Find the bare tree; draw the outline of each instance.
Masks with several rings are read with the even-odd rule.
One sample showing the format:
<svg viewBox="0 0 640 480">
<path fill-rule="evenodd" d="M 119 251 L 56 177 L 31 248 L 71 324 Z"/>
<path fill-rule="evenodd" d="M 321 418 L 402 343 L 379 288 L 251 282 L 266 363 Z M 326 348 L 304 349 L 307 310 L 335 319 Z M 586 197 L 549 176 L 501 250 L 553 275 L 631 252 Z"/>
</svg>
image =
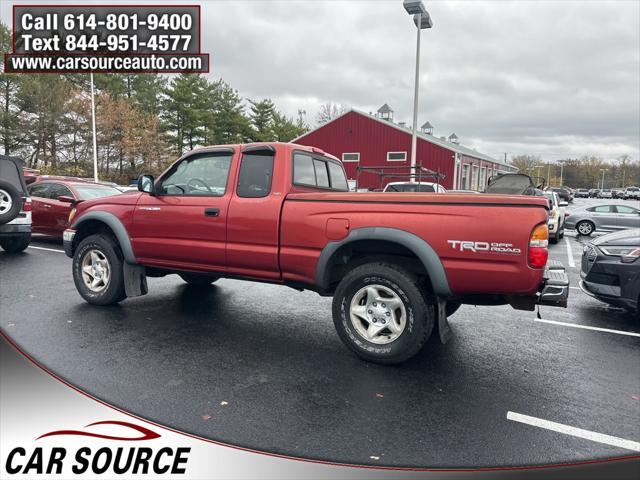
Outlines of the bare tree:
<svg viewBox="0 0 640 480">
<path fill-rule="evenodd" d="M 346 111 L 346 107 L 340 104 L 326 103 L 321 106 L 316 118 L 318 125 L 322 125 L 345 113 Z"/>
</svg>

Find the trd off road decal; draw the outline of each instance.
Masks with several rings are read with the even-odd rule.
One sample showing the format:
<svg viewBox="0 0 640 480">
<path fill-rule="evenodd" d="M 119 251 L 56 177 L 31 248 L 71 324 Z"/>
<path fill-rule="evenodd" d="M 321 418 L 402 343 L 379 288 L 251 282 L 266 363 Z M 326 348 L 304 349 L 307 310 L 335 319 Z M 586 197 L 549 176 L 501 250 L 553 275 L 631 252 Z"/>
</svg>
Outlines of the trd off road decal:
<svg viewBox="0 0 640 480">
<path fill-rule="evenodd" d="M 521 249 L 514 247 L 512 243 L 490 242 L 467 241 L 459 240 L 448 240 L 448 242 L 454 250 L 462 252 L 483 253 L 487 252 L 490 253 L 498 253 L 518 255 L 522 253 Z"/>
</svg>

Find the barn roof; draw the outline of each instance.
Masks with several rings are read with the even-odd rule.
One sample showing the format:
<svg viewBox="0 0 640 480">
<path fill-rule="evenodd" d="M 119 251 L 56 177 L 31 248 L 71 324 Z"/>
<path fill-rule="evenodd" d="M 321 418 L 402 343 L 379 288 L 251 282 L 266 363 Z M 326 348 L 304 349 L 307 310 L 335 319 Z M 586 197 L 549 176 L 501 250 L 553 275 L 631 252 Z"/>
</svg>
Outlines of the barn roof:
<svg viewBox="0 0 640 480">
<path fill-rule="evenodd" d="M 475 158 L 492 162 L 497 164 L 506 165 L 503 161 L 496 159 L 465 146 L 418 131 L 417 136 L 418 138 L 428 142 L 442 147 L 459 154 Z M 387 127 L 392 128 L 411 134 L 411 129 L 407 127 L 403 127 L 394 123 L 390 122 L 356 109 L 352 108 L 343 114 L 304 134 L 292 140 L 291 143 L 295 143 L 299 139 L 304 137 L 315 131 L 320 129 L 342 117 L 352 112 L 378 122 Z"/>
</svg>

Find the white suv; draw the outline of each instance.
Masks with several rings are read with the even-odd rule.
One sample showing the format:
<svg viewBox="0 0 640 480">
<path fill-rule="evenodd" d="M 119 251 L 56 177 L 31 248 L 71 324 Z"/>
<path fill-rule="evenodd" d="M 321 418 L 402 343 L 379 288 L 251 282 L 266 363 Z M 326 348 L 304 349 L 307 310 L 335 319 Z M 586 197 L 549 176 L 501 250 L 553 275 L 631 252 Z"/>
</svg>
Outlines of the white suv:
<svg viewBox="0 0 640 480">
<path fill-rule="evenodd" d="M 624 194 L 623 198 L 626 199 L 640 199 L 640 188 L 638 187 L 627 187 L 624 192 Z"/>
<path fill-rule="evenodd" d="M 8 253 L 19 253 L 25 250 L 30 243 L 32 227 L 31 208 L 31 200 L 28 195 L 23 175 L 22 161 L 15 157 L 0 155 L 0 247 Z"/>
</svg>

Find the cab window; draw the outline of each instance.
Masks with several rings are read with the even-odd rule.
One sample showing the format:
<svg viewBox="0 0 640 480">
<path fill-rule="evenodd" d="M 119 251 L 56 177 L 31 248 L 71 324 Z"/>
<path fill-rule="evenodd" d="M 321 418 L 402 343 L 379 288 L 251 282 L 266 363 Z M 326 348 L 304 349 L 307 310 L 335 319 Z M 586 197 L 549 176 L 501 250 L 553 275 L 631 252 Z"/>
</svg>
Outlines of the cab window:
<svg viewBox="0 0 640 480">
<path fill-rule="evenodd" d="M 158 190 L 158 195 L 185 196 L 221 196 L 225 194 L 227 181 L 231 164 L 232 154 L 227 152 L 223 154 L 205 154 L 189 157 L 174 166 L 160 182 Z"/>
<path fill-rule="evenodd" d="M 308 154 L 300 153 L 295 153 L 293 160 L 293 181 L 294 185 L 313 187 L 341 191 L 348 191 L 348 184 L 342 167 L 339 163 L 330 160 L 325 157 L 316 157 Z"/>
</svg>

